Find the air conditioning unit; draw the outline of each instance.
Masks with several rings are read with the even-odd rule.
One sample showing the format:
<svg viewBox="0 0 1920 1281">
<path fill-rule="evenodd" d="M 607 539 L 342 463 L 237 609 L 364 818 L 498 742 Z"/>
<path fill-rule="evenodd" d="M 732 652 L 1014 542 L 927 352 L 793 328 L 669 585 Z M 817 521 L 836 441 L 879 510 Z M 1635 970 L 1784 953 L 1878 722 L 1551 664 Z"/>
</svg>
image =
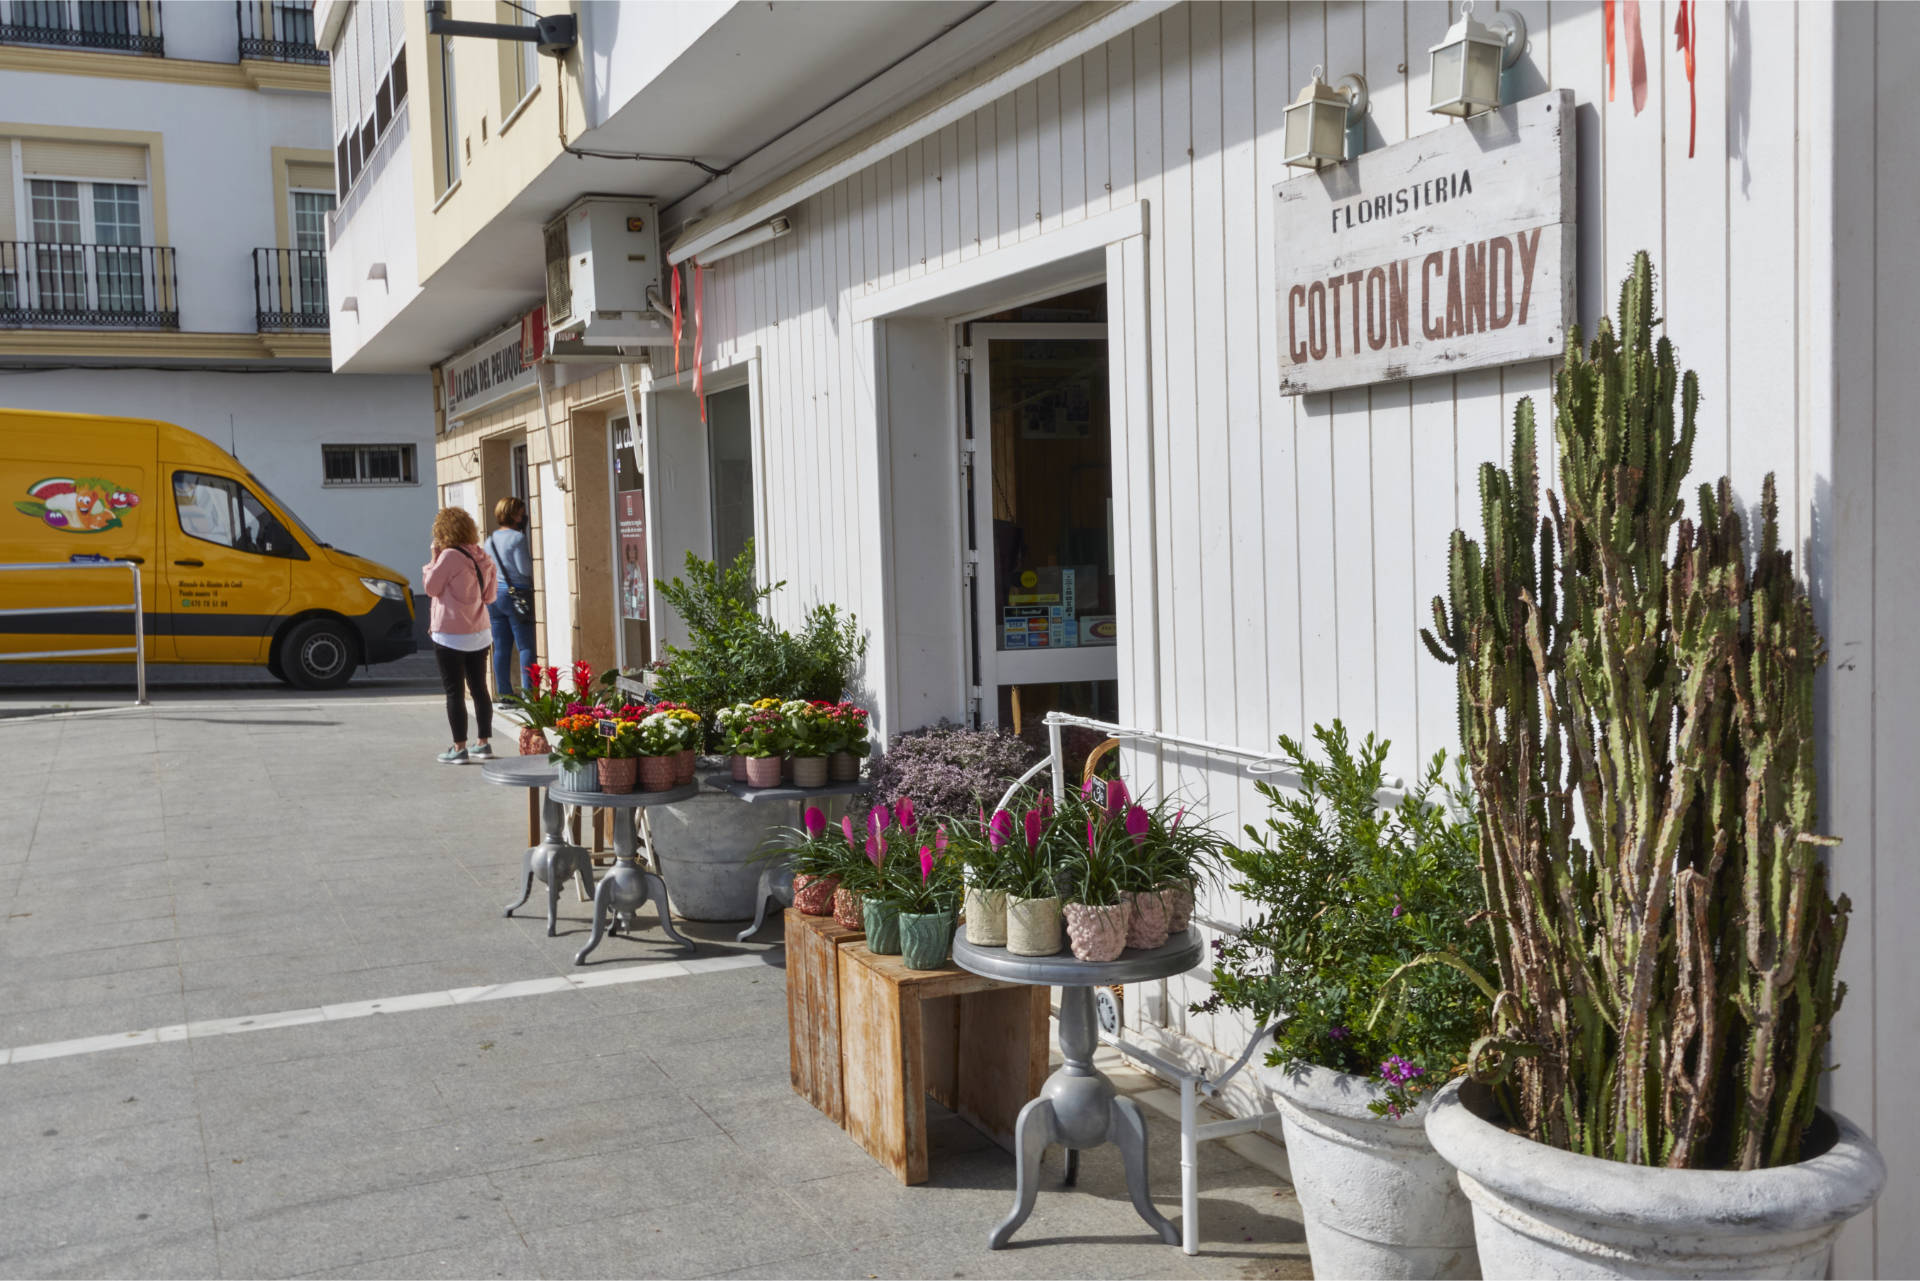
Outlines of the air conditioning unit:
<svg viewBox="0 0 1920 1281">
<path fill-rule="evenodd" d="M 653 308 L 648 298 L 648 287 L 658 288 L 662 277 L 656 206 L 650 201 L 595 195 L 578 200 L 544 229 L 547 290 L 548 354 L 567 346 L 630 348 L 672 344 L 671 321 Z"/>
</svg>

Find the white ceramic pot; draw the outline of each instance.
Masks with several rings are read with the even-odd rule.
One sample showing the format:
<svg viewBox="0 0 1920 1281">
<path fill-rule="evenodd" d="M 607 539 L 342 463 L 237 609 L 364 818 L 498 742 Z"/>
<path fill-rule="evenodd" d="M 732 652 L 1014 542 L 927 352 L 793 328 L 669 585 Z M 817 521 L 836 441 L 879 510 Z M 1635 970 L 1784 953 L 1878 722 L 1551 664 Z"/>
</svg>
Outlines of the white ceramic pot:
<svg viewBox="0 0 1920 1281">
<path fill-rule="evenodd" d="M 1844 1117 L 1819 1111 L 1806 1148 L 1816 1154 L 1793 1165 L 1755 1171 L 1676 1170 L 1638 1166 L 1566 1152 L 1514 1135 L 1497 1123 L 1494 1099 L 1484 1087 L 1454 1083 L 1440 1091 L 1431 1106 L 1425 1127 L 1437 1151 L 1454 1165 L 1472 1207 L 1481 1264 L 1488 1278 L 1715 1277 L 1820 1278 L 1827 1275 L 1832 1242 L 1843 1223 L 1873 1205 L 1885 1183 L 1886 1167 L 1873 1143 Z"/>
<path fill-rule="evenodd" d="M 1069 903 L 1063 908 L 1073 955 L 1081 961 L 1100 963 L 1116 960 L 1126 948 L 1131 906 L 1127 901 L 1111 905 L 1096 905 Z"/>
<path fill-rule="evenodd" d="M 824 787 L 828 781 L 828 760 L 826 756 L 793 757 L 792 767 L 794 784 L 799 787 L 807 788 Z"/>
<path fill-rule="evenodd" d="M 1060 952 L 1062 945 L 1062 913 L 1060 901 L 1057 897 L 1031 899 L 1009 896 L 1007 902 L 1006 946 L 1009 953 L 1022 956 L 1050 956 Z"/>
<path fill-rule="evenodd" d="M 1004 890 L 967 887 L 965 894 L 965 928 L 967 941 L 977 946 L 1006 946 L 1008 939 L 1008 896 Z"/>
<path fill-rule="evenodd" d="M 1427 1140 L 1423 1126 L 1425 1104 L 1398 1118 L 1375 1115 L 1367 1105 L 1384 1097 L 1380 1085 L 1366 1078 L 1319 1067 L 1264 1067 L 1259 1080 L 1277 1096 L 1289 1163 L 1316 1277 L 1416 1278 L 1479 1278 L 1471 1209 L 1450 1168 Z"/>
</svg>

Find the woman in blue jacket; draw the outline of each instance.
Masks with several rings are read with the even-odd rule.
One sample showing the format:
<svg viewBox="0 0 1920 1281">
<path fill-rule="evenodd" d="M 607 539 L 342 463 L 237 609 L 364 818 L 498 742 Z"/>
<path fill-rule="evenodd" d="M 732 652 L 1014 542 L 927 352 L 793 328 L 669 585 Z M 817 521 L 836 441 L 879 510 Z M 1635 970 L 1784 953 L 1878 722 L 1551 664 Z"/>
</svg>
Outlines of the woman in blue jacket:
<svg viewBox="0 0 1920 1281">
<path fill-rule="evenodd" d="M 498 568 L 499 587 L 488 607 L 493 639 L 493 661 L 496 692 L 505 694 L 517 686 L 525 688 L 525 667 L 536 660 L 534 630 L 532 570 L 529 543 L 526 532 L 528 513 L 526 503 L 518 497 L 505 497 L 495 505 L 496 528 L 484 546 Z M 517 662 L 509 651 L 518 650 Z"/>
</svg>

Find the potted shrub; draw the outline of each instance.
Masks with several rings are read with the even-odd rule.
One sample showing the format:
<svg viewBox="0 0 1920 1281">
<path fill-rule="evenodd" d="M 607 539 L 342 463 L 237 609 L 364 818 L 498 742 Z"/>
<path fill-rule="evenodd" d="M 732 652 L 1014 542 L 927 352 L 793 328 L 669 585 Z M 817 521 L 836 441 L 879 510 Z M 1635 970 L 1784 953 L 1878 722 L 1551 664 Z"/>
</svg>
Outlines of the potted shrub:
<svg viewBox="0 0 1920 1281">
<path fill-rule="evenodd" d="M 793 781 L 796 786 L 810 788 L 825 786 L 828 780 L 828 755 L 838 741 L 839 731 L 829 715 L 832 705 L 824 702 L 795 699 L 782 704 L 781 711 L 787 723 L 787 749 L 792 758 Z"/>
<path fill-rule="evenodd" d="M 1806 590 L 1779 541 L 1773 477 L 1763 482 L 1755 548 L 1728 479 L 1700 490 L 1691 516 L 1684 499 L 1700 391 L 1694 373 L 1679 374 L 1670 340 L 1655 337 L 1652 268 L 1640 253 L 1621 292 L 1617 329 L 1604 318 L 1589 349 L 1571 332 L 1554 391 L 1560 486 L 1540 516 L 1532 402 L 1517 405 L 1511 470 L 1480 470 L 1485 545 L 1453 532 L 1448 600 L 1437 600 L 1429 648 L 1458 669 L 1461 731 L 1478 801 L 1480 870 L 1490 899 L 1497 992 L 1491 1032 L 1470 1059 L 1471 1078 L 1436 1099 L 1426 1129 L 1473 1201 L 1481 1262 L 1488 1275 L 1822 1276 L 1839 1226 L 1876 1200 L 1886 1171 L 1869 1139 L 1815 1102 L 1829 1030 L 1843 991 L 1835 978 L 1849 904 L 1828 894 L 1819 825 L 1813 674 L 1825 655 Z"/>
<path fill-rule="evenodd" d="M 1070 890 L 1063 911 L 1072 954 L 1082 961 L 1105 962 L 1117 959 L 1127 946 L 1128 927 L 1132 910 L 1128 860 L 1132 843 L 1119 825 L 1105 820 L 1105 812 L 1098 806 L 1085 803 L 1063 807 L 1060 827 L 1067 832 L 1084 823 L 1084 842 L 1065 866 Z"/>
<path fill-rule="evenodd" d="M 496 698 L 496 704 L 515 713 L 521 722 L 518 738 L 518 749 L 521 756 L 550 754 L 553 749 L 547 733 L 563 713 L 567 700 L 560 689 L 558 668 L 529 663 L 526 668 L 526 685 L 521 691 L 503 691 Z"/>
<path fill-rule="evenodd" d="M 1489 953 L 1471 819 L 1456 819 L 1445 805 L 1467 803 L 1465 791 L 1443 787 L 1444 756 L 1437 756 L 1417 786 L 1390 812 L 1378 802 L 1388 744 L 1367 737 L 1355 751 L 1341 722 L 1313 729 L 1323 759 L 1312 758 L 1290 737 L 1279 738 L 1280 759 L 1300 780 L 1297 791 L 1256 783 L 1270 808 L 1263 830 L 1248 824 L 1246 844 L 1225 848 L 1234 888 L 1253 911 L 1239 933 L 1218 943 L 1213 996 L 1196 1010 L 1239 1009 L 1261 1027 L 1283 1017 L 1260 1079 L 1279 1099 L 1284 1134 L 1315 1273 L 1334 1276 L 1478 1277 L 1471 1210 L 1449 1166 L 1435 1153 L 1422 1128 L 1430 1093 L 1464 1064 L 1489 1002 L 1467 971 L 1483 965 Z M 1456 958 L 1461 968 L 1422 960 L 1437 955 Z"/>
<path fill-rule="evenodd" d="M 783 757 L 788 747 L 790 732 L 787 721 L 775 700 L 761 700 L 767 707 L 757 703 L 738 726 L 737 740 L 741 753 L 746 759 L 747 783 L 756 788 L 780 786 Z"/>
<path fill-rule="evenodd" d="M 906 968 L 918 970 L 938 969 L 946 964 L 954 931 L 955 901 L 958 895 L 958 864 L 947 856 L 948 841 L 944 829 L 937 829 L 931 842 L 919 845 L 917 862 L 909 866 L 908 860 L 895 860 L 883 891 L 897 912 L 901 956 Z"/>
<path fill-rule="evenodd" d="M 1050 956 L 1058 953 L 1064 944 L 1062 907 L 1052 847 L 1058 837 L 1058 826 L 1052 821 L 1053 805 L 1050 795 L 1029 793 L 1023 798 L 1034 802 L 1023 809 L 1019 828 L 1001 849 L 1005 867 L 1001 879 L 1007 893 L 1006 945 L 1010 954 L 1026 956 Z"/>
<path fill-rule="evenodd" d="M 870 755 L 869 725 L 870 717 L 867 711 L 849 702 L 844 701 L 830 706 L 826 714 L 832 726 L 831 749 L 828 756 L 828 775 L 831 782 L 855 782 L 859 777 L 861 760 Z"/>
<path fill-rule="evenodd" d="M 596 763 L 605 741 L 600 732 L 600 718 L 588 710 L 565 713 L 556 720 L 554 727 L 554 746 L 548 759 L 558 767 L 558 786 L 563 790 L 577 792 L 594 792 L 599 790 L 599 776 Z"/>
</svg>

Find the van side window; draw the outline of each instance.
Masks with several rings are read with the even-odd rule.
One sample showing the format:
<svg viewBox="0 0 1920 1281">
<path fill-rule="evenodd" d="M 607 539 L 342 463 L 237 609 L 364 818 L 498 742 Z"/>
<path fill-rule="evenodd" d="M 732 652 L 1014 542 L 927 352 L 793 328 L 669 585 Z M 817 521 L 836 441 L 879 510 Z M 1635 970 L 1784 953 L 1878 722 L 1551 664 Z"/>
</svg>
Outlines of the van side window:
<svg viewBox="0 0 1920 1281">
<path fill-rule="evenodd" d="M 225 477 L 177 470 L 172 476 L 175 505 L 181 530 L 191 537 L 244 552 L 287 559 L 308 559 L 305 553 L 279 519 L 244 485 Z"/>
</svg>

